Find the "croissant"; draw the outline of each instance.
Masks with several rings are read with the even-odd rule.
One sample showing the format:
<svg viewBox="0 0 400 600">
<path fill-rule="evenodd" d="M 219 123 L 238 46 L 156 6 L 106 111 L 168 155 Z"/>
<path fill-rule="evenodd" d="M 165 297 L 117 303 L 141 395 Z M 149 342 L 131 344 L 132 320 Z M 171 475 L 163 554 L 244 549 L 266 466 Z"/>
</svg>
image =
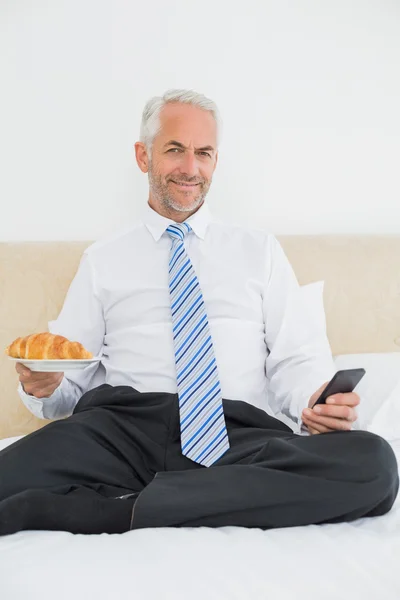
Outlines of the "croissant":
<svg viewBox="0 0 400 600">
<path fill-rule="evenodd" d="M 45 333 L 32 334 L 25 337 L 18 337 L 6 348 L 5 353 L 9 356 L 14 358 L 35 359 L 88 359 L 93 357 L 92 353 L 86 350 L 80 342 L 72 342 L 62 336 L 44 332 Z"/>
</svg>

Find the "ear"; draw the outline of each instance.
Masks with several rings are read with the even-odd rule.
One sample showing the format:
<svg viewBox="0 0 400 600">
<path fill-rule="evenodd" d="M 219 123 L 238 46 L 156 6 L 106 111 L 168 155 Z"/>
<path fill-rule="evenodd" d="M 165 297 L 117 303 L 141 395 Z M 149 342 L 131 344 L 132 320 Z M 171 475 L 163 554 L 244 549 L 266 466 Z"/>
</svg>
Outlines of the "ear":
<svg viewBox="0 0 400 600">
<path fill-rule="evenodd" d="M 215 161 L 214 170 L 215 171 L 218 161 L 218 157 L 219 155 L 218 150 L 215 157 Z"/>
<path fill-rule="evenodd" d="M 149 158 L 148 156 L 147 149 L 144 143 L 140 142 L 136 142 L 135 145 L 135 150 L 136 160 L 139 167 L 143 173 L 148 173 Z"/>
</svg>

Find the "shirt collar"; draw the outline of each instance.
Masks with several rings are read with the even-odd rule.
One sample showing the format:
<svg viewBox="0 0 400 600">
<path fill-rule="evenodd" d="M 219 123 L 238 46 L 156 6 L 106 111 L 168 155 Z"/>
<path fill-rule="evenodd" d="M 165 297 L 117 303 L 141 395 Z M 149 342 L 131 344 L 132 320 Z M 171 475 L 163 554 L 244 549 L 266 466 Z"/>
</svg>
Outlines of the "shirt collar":
<svg viewBox="0 0 400 600">
<path fill-rule="evenodd" d="M 147 202 L 142 215 L 142 221 L 152 235 L 156 242 L 158 242 L 168 226 L 176 221 L 163 216 L 153 209 Z M 212 216 L 207 202 L 205 200 L 200 208 L 186 220 L 190 225 L 193 231 L 199 238 L 204 239 L 208 225 L 212 220 Z"/>
</svg>

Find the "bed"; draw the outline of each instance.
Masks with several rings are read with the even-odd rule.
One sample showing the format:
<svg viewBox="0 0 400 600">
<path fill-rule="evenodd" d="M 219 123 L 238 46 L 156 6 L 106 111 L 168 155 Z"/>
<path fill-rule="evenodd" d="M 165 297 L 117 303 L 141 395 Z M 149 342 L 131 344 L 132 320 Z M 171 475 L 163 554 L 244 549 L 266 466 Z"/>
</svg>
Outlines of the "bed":
<svg viewBox="0 0 400 600">
<path fill-rule="evenodd" d="M 391 512 L 381 517 L 359 519 L 350 523 L 317 525 L 265 531 L 232 527 L 137 530 L 118 535 L 82 536 L 63 532 L 27 531 L 0 538 L 0 596 L 1 600 L 94 598 L 104 600 L 128 597 L 142 599 L 233 599 L 248 600 L 301 598 L 324 600 L 350 599 L 355 600 L 400 600 L 400 500 L 398 496 Z M 319 282 L 329 340 L 338 369 L 364 365 L 368 373 L 360 392 L 364 408 L 360 410 L 358 427 L 374 431 L 388 440 L 400 461 L 400 236 L 348 236 L 278 236 L 302 285 Z M 4 347 L 22 331 L 46 330 L 48 321 L 56 317 L 83 250 L 89 244 L 84 242 L 38 243 L 0 243 L 0 282 L 2 293 L 0 300 L 0 347 Z M 23 406 L 16 393 L 17 378 L 12 367 L 4 357 L 0 359 L 1 396 L 0 449 L 46 423 L 35 419 Z M 29 288 L 29 298 L 23 291 Z"/>
</svg>

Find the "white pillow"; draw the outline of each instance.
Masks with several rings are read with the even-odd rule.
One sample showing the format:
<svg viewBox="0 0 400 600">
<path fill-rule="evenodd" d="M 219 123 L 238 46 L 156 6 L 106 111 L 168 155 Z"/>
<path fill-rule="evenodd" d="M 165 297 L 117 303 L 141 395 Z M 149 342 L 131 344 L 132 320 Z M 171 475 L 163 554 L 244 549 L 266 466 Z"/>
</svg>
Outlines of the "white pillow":
<svg viewBox="0 0 400 600">
<path fill-rule="evenodd" d="M 310 320 L 310 324 L 316 333 L 326 334 L 326 319 L 323 296 L 324 286 L 324 281 L 320 281 L 300 286 L 301 294 L 304 304 L 304 310 Z"/>
<path fill-rule="evenodd" d="M 379 409 L 368 426 L 367 430 L 379 435 L 389 441 L 400 440 L 400 381 L 392 391 L 389 397 L 385 401 Z"/>
</svg>

